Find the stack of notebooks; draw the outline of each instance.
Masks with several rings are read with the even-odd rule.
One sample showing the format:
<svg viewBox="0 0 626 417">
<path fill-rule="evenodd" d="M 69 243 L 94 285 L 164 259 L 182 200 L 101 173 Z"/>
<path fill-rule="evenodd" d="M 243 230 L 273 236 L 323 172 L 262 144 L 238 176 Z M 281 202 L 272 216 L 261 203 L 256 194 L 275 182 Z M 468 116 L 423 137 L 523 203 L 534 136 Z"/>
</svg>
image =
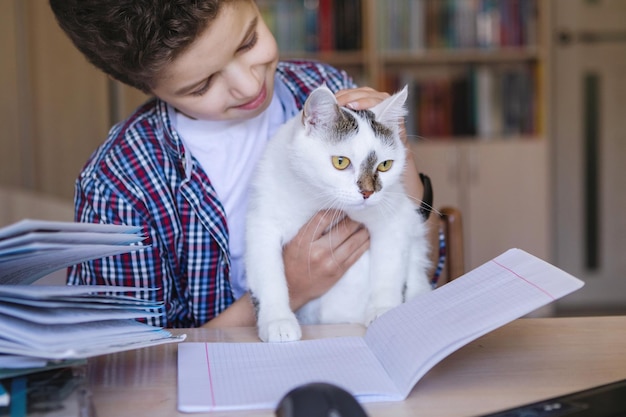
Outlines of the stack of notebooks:
<svg viewBox="0 0 626 417">
<path fill-rule="evenodd" d="M 154 345 L 184 340 L 184 336 L 175 336 L 163 329 L 136 320 L 164 315 L 164 303 L 151 301 L 141 293 L 153 289 L 111 286 L 65 286 L 27 285 L 50 273 L 76 263 L 138 250 L 145 248 L 140 228 L 129 226 L 24 220 L 0 229 L 0 315 L 0 369 L 41 366 L 49 361 L 78 359 Z"/>
<path fill-rule="evenodd" d="M 29 284 L 57 270 L 85 261 L 129 252 L 146 248 L 140 243 L 145 239 L 139 227 L 119 225 L 47 221 L 26 219 L 0 229 L 0 284 Z"/>
<path fill-rule="evenodd" d="M 163 305 L 135 297 L 130 297 L 122 294 L 136 289 L 125 287 L 88 286 L 40 286 L 4 285 L 0 288 L 0 353 L 33 358 L 56 359 L 84 358 L 114 352 L 182 340 L 163 329 L 135 321 L 137 319 L 157 316 L 163 314 Z"/>
</svg>

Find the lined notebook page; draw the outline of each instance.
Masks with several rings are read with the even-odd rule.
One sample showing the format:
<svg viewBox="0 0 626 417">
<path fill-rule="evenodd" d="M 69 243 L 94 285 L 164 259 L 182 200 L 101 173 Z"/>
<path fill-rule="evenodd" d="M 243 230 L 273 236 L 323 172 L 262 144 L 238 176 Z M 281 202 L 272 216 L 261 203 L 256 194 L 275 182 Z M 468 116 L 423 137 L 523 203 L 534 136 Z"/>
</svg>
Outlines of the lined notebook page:
<svg viewBox="0 0 626 417">
<path fill-rule="evenodd" d="M 273 408 L 284 394 L 296 386 L 310 382 L 325 381 L 365 395 L 369 394 L 379 400 L 401 400 L 395 386 L 361 337 L 343 337 L 284 343 L 184 343 L 179 346 L 178 366 L 179 370 L 179 384 L 178 402 L 180 411 L 193 412 L 216 410 Z"/>
<path fill-rule="evenodd" d="M 559 298 L 581 287 L 583 282 L 522 250 L 512 249 L 482 266 L 434 291 L 390 311 L 376 320 L 368 329 L 365 337 L 349 337 L 282 343 L 183 343 L 178 346 L 178 402 L 180 411 L 189 412 L 236 409 L 274 408 L 285 393 L 297 386 L 314 381 L 331 382 L 349 391 L 361 401 L 387 401 L 404 399 L 418 380 L 439 361 L 457 349 L 484 334 Z"/>
<path fill-rule="evenodd" d="M 403 397 L 407 396 L 417 381 L 438 362 L 465 344 L 505 324 L 582 287 L 583 282 L 548 263 L 518 249 L 512 249 L 431 293 L 396 308 L 382 316 L 370 325 L 365 336 L 366 342 L 394 381 Z"/>
</svg>

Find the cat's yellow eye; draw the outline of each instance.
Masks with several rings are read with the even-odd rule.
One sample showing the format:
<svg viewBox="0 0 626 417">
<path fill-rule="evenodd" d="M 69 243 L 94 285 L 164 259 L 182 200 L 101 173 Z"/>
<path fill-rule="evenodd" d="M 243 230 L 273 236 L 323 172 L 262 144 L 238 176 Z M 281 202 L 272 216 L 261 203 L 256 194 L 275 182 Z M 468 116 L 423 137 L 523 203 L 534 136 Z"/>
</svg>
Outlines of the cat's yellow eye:
<svg viewBox="0 0 626 417">
<path fill-rule="evenodd" d="M 377 170 L 381 172 L 385 172 L 392 168 L 393 162 L 393 160 L 387 160 L 382 162 L 378 165 Z"/>
<path fill-rule="evenodd" d="M 339 170 L 343 170 L 349 167 L 351 163 L 350 159 L 346 157 L 342 156 L 333 156 L 332 159 L 332 163 L 335 168 Z"/>
</svg>

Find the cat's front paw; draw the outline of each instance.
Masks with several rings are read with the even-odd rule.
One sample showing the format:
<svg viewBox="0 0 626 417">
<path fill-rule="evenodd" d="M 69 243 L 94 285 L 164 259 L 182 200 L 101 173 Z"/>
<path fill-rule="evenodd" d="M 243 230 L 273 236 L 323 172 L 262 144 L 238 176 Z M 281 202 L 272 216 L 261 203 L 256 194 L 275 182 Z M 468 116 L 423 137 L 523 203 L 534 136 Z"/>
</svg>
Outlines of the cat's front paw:
<svg viewBox="0 0 626 417">
<path fill-rule="evenodd" d="M 300 326 L 298 322 L 295 318 L 288 318 L 270 321 L 264 324 L 259 324 L 259 336 L 262 341 L 267 342 L 287 342 L 300 340 L 302 335 Z"/>
<path fill-rule="evenodd" d="M 365 326 L 369 326 L 374 320 L 393 308 L 394 307 L 388 306 L 384 307 L 372 307 L 367 309 L 365 320 Z"/>
</svg>

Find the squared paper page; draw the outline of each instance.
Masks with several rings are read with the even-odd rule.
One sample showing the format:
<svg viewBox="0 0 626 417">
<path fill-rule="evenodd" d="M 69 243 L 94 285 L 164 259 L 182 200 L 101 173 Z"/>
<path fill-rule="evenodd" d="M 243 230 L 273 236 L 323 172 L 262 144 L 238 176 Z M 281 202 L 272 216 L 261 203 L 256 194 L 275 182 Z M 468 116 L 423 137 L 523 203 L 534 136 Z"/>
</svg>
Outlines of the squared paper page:
<svg viewBox="0 0 626 417">
<path fill-rule="evenodd" d="M 140 235 L 125 233 L 106 233 L 84 232 L 30 232 L 28 233 L 5 239 L 0 241 L 0 249 L 9 248 L 19 248 L 27 245 L 39 243 L 85 244 L 127 245 L 140 242 L 146 238 Z M 0 255 L 6 252 L 0 251 Z M 8 251 L 5 253 L 12 253 Z"/>
<path fill-rule="evenodd" d="M 119 295 L 110 296 L 109 293 L 141 292 L 156 291 L 156 288 L 151 288 L 127 286 L 103 285 L 39 285 L 35 286 L 13 285 L 8 285 L 4 286 L 0 286 L 0 295 L 9 298 L 13 297 L 17 299 L 32 299 L 37 300 L 60 299 L 64 300 L 71 296 L 92 296 L 97 297 L 97 294 L 106 294 L 106 298 L 121 298 L 130 301 L 131 299 L 127 297 Z M 86 298 L 85 301 L 91 300 L 91 298 Z"/>
<path fill-rule="evenodd" d="M 355 394 L 360 394 L 359 401 L 401 400 L 394 385 L 364 342 L 361 337 L 343 337 L 282 343 L 183 343 L 178 348 L 178 410 L 185 412 L 195 412 L 221 410 L 274 408 L 285 394 L 296 386 L 312 382 L 327 382 L 335 384 Z"/>
<path fill-rule="evenodd" d="M 141 227 L 137 226 L 105 224 L 74 222 L 37 220 L 31 219 L 24 219 L 4 227 L 0 228 L 0 239 L 4 239 L 8 237 L 30 232 L 45 230 L 59 232 L 87 232 L 110 233 L 137 233 L 141 231 Z"/>
<path fill-rule="evenodd" d="M 114 309 L 110 310 L 100 309 L 81 308 L 80 304 L 76 304 L 72 307 L 57 308 L 33 307 L 16 304 L 0 303 L 0 320 L 6 316 L 10 316 L 22 319 L 33 323 L 54 325 L 57 324 L 71 324 L 116 319 L 136 319 L 154 317 L 158 317 L 164 315 L 164 311 L 147 311 L 143 309 Z"/>
<path fill-rule="evenodd" d="M 138 245 L 134 246 L 106 245 L 56 245 L 56 249 L 47 249 L 37 250 L 25 256 L 19 256 L 15 259 L 7 260 L 2 259 L 0 263 L 0 284 L 19 284 L 28 285 L 45 276 L 60 269 L 79 263 L 94 259 L 102 258 L 144 249 L 149 246 Z M 44 244 L 36 244 L 43 248 L 51 246 Z"/>
<path fill-rule="evenodd" d="M 130 319 L 117 319 L 66 325 L 61 324 L 56 326 L 38 324 L 10 316 L 1 316 L 0 325 L 0 337 L 26 345 L 43 348 L 61 346 L 72 346 L 76 344 L 82 344 L 86 345 L 97 338 L 103 338 L 112 337 L 116 335 L 143 332 L 149 332 L 159 328 Z"/>
<path fill-rule="evenodd" d="M 103 338 L 90 339 L 88 343 L 79 340 L 65 346 L 44 347 L 28 346 L 8 340 L 0 338 L 0 352 L 34 358 L 38 358 L 55 361 L 70 359 L 85 359 L 90 357 L 136 349 L 168 343 L 175 343 L 183 341 L 187 335 L 173 335 L 165 330 L 156 328 L 154 330 L 111 336 Z"/>
<path fill-rule="evenodd" d="M 430 293 L 421 296 L 386 313 L 370 325 L 365 336 L 365 340 L 395 383 L 405 399 L 417 381 L 438 362 L 459 348 L 481 336 L 532 311 L 582 287 L 583 282 L 550 264 L 519 249 L 511 249 L 498 257 Z"/>
</svg>

